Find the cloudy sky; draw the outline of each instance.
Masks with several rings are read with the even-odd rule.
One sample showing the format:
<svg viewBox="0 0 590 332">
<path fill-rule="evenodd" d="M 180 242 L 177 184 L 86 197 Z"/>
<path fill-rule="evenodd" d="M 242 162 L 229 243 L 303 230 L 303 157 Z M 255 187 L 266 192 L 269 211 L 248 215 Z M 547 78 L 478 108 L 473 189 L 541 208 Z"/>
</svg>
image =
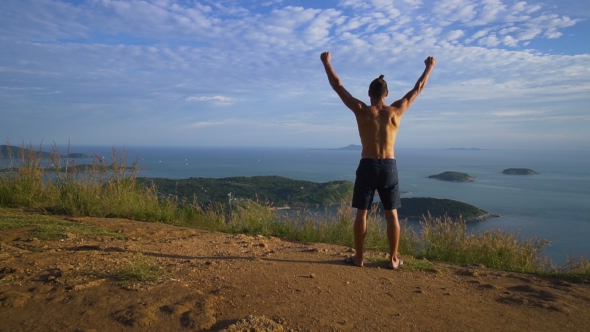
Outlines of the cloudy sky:
<svg viewBox="0 0 590 332">
<path fill-rule="evenodd" d="M 334 68 L 351 94 L 368 102 L 367 91 L 370 81 L 383 73 L 391 91 L 387 102 L 393 102 L 411 89 L 424 69 L 424 59 L 431 54 L 438 62 L 426 89 L 403 118 L 396 148 L 477 147 L 481 148 L 590 149 L 590 2 L 586 0 L 324 0 L 320 1 L 302 0 L 145 0 L 0 0 L 0 135 L 12 143 L 31 142 L 113 145 L 336 147 L 360 143 L 353 114 L 343 105 L 329 86 L 318 55 L 328 49 L 332 54 Z"/>
</svg>

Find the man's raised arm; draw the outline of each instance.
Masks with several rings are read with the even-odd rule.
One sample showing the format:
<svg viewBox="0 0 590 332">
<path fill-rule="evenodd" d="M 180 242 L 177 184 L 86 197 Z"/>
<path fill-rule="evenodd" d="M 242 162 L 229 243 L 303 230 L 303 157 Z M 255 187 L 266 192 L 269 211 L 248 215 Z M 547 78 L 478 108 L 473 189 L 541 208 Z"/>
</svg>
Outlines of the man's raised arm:
<svg viewBox="0 0 590 332">
<path fill-rule="evenodd" d="M 410 106 L 425 87 L 428 81 L 430 73 L 434 67 L 436 63 L 436 59 L 430 55 L 424 62 L 426 67 L 423 73 L 416 83 L 415 87 L 410 91 L 401 99 L 393 103 L 391 106 L 396 108 L 400 110 L 400 115 L 404 113 Z"/>
<path fill-rule="evenodd" d="M 329 82 L 331 86 L 341 99 L 346 106 L 354 112 L 360 111 L 365 104 L 355 98 L 343 87 L 341 82 L 339 78 L 332 67 L 330 62 L 331 56 L 329 52 L 323 52 L 320 57 L 325 69 Z"/>
</svg>

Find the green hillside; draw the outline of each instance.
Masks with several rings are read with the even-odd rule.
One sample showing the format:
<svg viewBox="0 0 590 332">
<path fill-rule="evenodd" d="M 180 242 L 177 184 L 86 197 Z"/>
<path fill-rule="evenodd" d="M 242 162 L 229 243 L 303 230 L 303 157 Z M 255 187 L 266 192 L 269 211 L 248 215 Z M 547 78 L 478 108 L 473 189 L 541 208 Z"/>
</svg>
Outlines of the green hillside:
<svg viewBox="0 0 590 332">
<path fill-rule="evenodd" d="M 193 195 L 197 195 L 197 199 L 199 203 L 220 202 L 228 202 L 230 192 L 232 198 L 239 200 L 244 199 L 256 200 L 263 203 L 267 202 L 273 206 L 295 206 L 315 204 L 330 204 L 350 201 L 352 197 L 353 183 L 346 181 L 332 181 L 324 183 L 317 183 L 309 181 L 295 180 L 278 176 L 256 176 L 252 177 L 233 177 L 216 179 L 212 178 L 192 178 L 177 180 L 162 178 L 139 178 L 139 180 L 147 184 L 155 184 L 160 196 L 176 195 L 180 198 L 192 199 Z"/>
<path fill-rule="evenodd" d="M 442 217 L 447 216 L 453 219 L 458 219 L 461 217 L 467 221 L 484 220 L 490 217 L 494 217 L 498 215 L 493 215 L 472 205 L 458 201 L 447 199 L 440 199 L 424 197 L 420 197 L 416 198 L 402 198 L 401 201 L 402 206 L 398 211 L 398 215 L 403 218 L 420 218 L 429 214 L 434 217 Z"/>
<path fill-rule="evenodd" d="M 540 174 L 535 171 L 531 169 L 525 168 L 507 168 L 509 169 L 505 169 L 501 172 L 504 174 L 513 175 L 531 175 Z"/>
<path fill-rule="evenodd" d="M 0 145 L 0 158 L 8 158 L 17 159 L 24 155 L 26 157 L 33 154 L 39 158 L 49 158 L 52 154 L 49 152 L 40 152 L 34 149 L 22 148 L 17 146 L 5 145 Z M 60 155 L 60 157 L 65 158 L 92 158 L 93 156 L 88 154 L 80 153 L 71 153 L 64 155 Z"/>
<path fill-rule="evenodd" d="M 428 178 L 432 178 L 444 181 L 457 182 L 470 182 L 474 181 L 475 178 L 466 173 L 457 172 L 451 171 L 447 171 L 436 175 L 432 175 L 428 176 Z"/>
</svg>

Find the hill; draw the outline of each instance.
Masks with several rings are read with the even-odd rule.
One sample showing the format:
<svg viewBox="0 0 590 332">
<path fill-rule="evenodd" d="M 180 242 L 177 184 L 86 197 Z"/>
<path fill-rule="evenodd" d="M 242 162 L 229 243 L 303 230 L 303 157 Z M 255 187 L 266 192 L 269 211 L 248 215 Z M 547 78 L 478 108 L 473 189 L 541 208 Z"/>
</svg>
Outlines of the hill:
<svg viewBox="0 0 590 332">
<path fill-rule="evenodd" d="M 23 155 L 28 156 L 29 154 L 33 154 L 38 157 L 43 159 L 51 156 L 51 152 L 39 152 L 33 149 L 23 148 L 17 146 L 5 145 L 0 145 L 0 158 L 8 158 L 17 159 Z M 60 157 L 65 158 L 92 158 L 93 156 L 88 154 L 80 153 L 71 153 L 64 155 L 60 155 Z"/>
<path fill-rule="evenodd" d="M 501 172 L 504 174 L 513 175 L 532 175 L 539 174 L 539 173 L 531 169 L 525 168 L 507 168 L 509 169 L 505 169 Z"/>
<path fill-rule="evenodd" d="M 438 180 L 454 182 L 473 182 L 475 178 L 466 173 L 457 172 L 451 171 L 447 171 L 436 175 L 431 175 L 426 178 L 429 178 L 438 179 Z"/>
<path fill-rule="evenodd" d="M 352 197 L 353 183 L 346 181 L 332 181 L 324 183 L 318 183 L 309 181 L 295 180 L 278 176 L 255 176 L 253 177 L 233 177 L 216 179 L 212 178 L 192 178 L 177 180 L 162 178 L 139 178 L 139 180 L 147 184 L 155 184 L 160 196 L 168 196 L 173 195 L 191 200 L 195 194 L 199 203 L 222 202 L 227 202 L 230 197 L 237 200 L 244 199 L 249 199 L 261 202 L 267 202 L 273 206 L 296 206 L 318 204 L 324 205 L 349 201 Z"/>
</svg>

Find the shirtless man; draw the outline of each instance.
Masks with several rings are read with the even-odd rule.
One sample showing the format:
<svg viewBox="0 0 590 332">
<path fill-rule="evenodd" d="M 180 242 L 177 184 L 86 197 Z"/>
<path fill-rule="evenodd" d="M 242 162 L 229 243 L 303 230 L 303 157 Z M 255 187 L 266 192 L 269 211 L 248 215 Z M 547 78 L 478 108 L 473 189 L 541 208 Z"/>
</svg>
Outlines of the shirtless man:
<svg viewBox="0 0 590 332">
<path fill-rule="evenodd" d="M 366 220 L 372 203 L 375 190 L 377 190 L 384 208 L 387 225 L 387 235 L 389 242 L 390 268 L 396 269 L 404 263 L 398 256 L 398 250 L 400 234 L 400 227 L 397 213 L 397 209 L 401 207 L 397 169 L 394 154 L 394 144 L 403 113 L 407 110 L 426 85 L 431 71 L 437 62 L 433 57 L 429 57 L 424 61 L 426 68 L 414 87 L 401 99 L 388 106 L 385 101 L 388 94 L 387 84 L 383 79 L 383 74 L 371 83 L 369 88 L 370 106 L 352 96 L 343 86 L 331 65 L 331 56 L 329 52 L 323 52 L 320 57 L 325 69 L 330 84 L 347 107 L 355 114 L 362 146 L 362 158 L 356 173 L 352 206 L 357 209 L 354 224 L 355 255 L 346 258 L 344 262 L 363 267 L 364 241 L 366 234 Z"/>
</svg>

